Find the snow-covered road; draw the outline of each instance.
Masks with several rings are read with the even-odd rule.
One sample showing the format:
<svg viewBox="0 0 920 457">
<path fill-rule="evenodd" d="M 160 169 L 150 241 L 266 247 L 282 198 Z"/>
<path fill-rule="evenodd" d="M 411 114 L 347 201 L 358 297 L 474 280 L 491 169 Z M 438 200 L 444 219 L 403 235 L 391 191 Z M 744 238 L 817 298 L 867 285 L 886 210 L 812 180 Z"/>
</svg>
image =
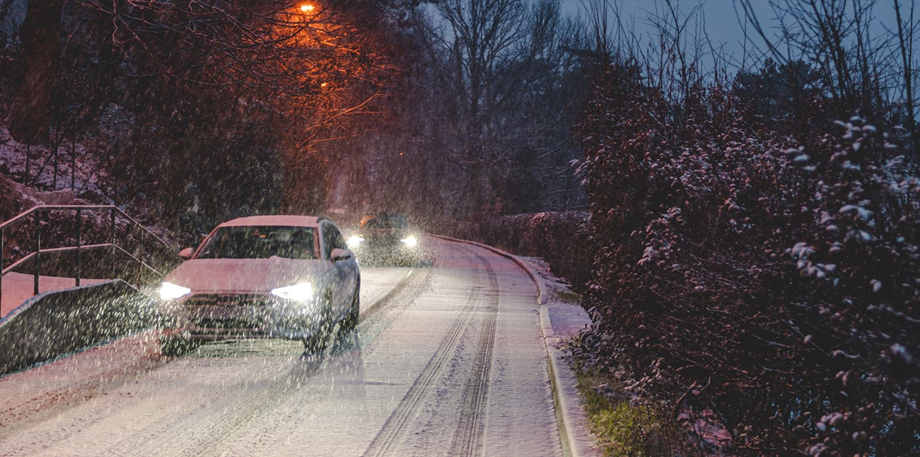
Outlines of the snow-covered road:
<svg viewBox="0 0 920 457">
<path fill-rule="evenodd" d="M 429 239 L 437 262 L 430 268 L 362 268 L 362 316 L 357 332 L 321 357 L 305 357 L 300 343 L 275 340 L 210 343 L 180 359 L 161 357 L 155 331 L 146 332 L 27 371 L 0 378 L 0 455 L 332 455 L 339 456 L 416 455 L 561 456 L 561 452 L 534 287 L 529 277 L 509 260 L 477 247 Z"/>
</svg>

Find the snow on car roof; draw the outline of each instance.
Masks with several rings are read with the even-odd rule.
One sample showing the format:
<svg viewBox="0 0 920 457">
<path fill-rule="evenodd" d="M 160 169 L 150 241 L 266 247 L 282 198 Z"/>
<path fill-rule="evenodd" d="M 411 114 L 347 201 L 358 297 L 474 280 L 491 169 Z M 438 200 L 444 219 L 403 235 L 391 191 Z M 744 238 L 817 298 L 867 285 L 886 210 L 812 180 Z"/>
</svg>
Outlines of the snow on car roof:
<svg viewBox="0 0 920 457">
<path fill-rule="evenodd" d="M 242 226 L 289 226 L 314 227 L 318 227 L 319 218 L 312 216 L 282 215 L 266 215 L 262 216 L 253 216 L 234 219 L 220 224 L 219 227 Z"/>
</svg>

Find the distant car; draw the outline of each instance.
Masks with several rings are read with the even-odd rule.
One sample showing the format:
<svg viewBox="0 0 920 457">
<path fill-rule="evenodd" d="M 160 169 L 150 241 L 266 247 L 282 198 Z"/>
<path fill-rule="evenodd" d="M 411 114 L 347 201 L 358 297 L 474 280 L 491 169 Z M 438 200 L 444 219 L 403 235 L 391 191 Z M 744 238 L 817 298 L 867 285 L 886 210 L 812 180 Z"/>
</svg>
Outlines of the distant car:
<svg viewBox="0 0 920 457">
<path fill-rule="evenodd" d="M 420 233 L 410 225 L 406 216 L 398 213 L 382 213 L 366 215 L 362 218 L 360 226 L 347 240 L 347 244 L 363 262 L 394 264 L 418 264 L 422 259 L 422 248 L 420 244 Z"/>
<path fill-rule="evenodd" d="M 329 219 L 301 216 L 255 216 L 236 219 L 221 224 L 209 234 L 198 249 L 187 248 L 179 253 L 188 260 L 167 275 L 159 289 L 161 314 L 174 324 L 171 334 L 164 339 L 164 351 L 175 352 L 193 341 L 250 338 L 280 338 L 302 340 L 308 350 L 322 349 L 336 323 L 345 332 L 357 326 L 359 312 L 360 274 L 356 259 L 337 227 Z"/>
</svg>

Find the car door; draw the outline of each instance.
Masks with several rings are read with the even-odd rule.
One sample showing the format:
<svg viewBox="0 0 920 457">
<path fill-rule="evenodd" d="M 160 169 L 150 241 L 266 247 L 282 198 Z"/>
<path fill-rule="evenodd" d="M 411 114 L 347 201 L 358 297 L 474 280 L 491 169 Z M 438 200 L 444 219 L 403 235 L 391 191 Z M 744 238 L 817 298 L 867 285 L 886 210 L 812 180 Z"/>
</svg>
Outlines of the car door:
<svg viewBox="0 0 920 457">
<path fill-rule="evenodd" d="M 337 238 L 341 237 L 336 227 L 332 224 L 328 222 L 324 222 L 321 226 L 323 242 L 323 257 L 331 262 L 333 270 L 329 282 L 332 298 L 332 315 L 338 318 L 342 316 L 350 303 L 349 299 L 351 295 L 348 286 L 348 274 L 347 261 L 332 262 L 331 252 L 338 247 Z"/>
<path fill-rule="evenodd" d="M 356 289 L 358 282 L 359 270 L 356 256 L 352 255 L 351 258 L 339 262 L 342 266 L 344 277 L 343 286 L 346 291 L 345 311 L 348 311 L 356 293 L 360 293 Z M 351 252 L 347 245 L 346 239 L 337 228 L 333 225 L 335 235 L 335 244 L 337 248 L 348 250 Z"/>
</svg>

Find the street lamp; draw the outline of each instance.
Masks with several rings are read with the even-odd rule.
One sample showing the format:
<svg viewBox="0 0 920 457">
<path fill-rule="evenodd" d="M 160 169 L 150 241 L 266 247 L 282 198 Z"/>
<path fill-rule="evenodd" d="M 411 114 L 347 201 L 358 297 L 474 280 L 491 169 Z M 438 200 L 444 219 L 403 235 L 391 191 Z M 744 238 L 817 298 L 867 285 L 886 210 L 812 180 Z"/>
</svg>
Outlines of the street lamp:
<svg viewBox="0 0 920 457">
<path fill-rule="evenodd" d="M 300 10 L 303 12 L 308 13 L 306 12 L 311 12 L 315 9 L 314 5 L 310 4 L 304 4 L 300 6 Z"/>
</svg>

